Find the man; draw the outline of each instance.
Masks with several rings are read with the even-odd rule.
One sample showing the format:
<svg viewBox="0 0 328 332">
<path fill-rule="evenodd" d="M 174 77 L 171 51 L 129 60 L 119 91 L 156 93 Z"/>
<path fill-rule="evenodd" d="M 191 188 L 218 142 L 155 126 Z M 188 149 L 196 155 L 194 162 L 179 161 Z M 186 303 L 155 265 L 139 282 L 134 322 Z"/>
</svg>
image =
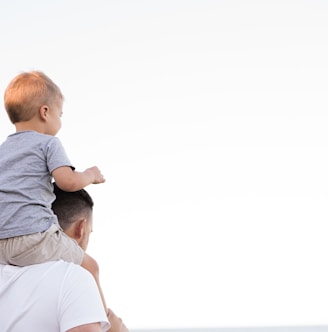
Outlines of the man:
<svg viewBox="0 0 328 332">
<path fill-rule="evenodd" d="M 119 332 L 128 332 L 122 321 L 109 308 L 106 317 L 99 292 L 94 279 L 88 271 L 74 264 L 61 261 L 57 261 L 23 267 L 19 267 L 7 265 L 0 265 L 0 330 L 6 332 L 36 331 L 59 332 L 98 332 L 102 331 Z M 89 236 L 92 229 L 92 215 L 93 201 L 85 190 L 71 193 L 64 192 L 55 186 L 56 200 L 52 206 L 65 232 L 74 239 L 85 251 L 88 244 Z M 109 319 L 111 327 L 108 323 Z"/>
<path fill-rule="evenodd" d="M 75 240 L 83 250 L 86 250 L 88 245 L 90 233 L 92 232 L 93 220 L 93 207 L 94 203 L 87 191 L 83 189 L 75 192 L 67 192 L 63 191 L 54 184 L 54 191 L 56 198 L 52 206 L 53 211 L 57 216 L 60 225 L 66 234 Z M 116 316 L 112 310 L 108 308 L 107 316 L 111 325 L 110 332 L 128 332 L 128 330 L 120 318 Z"/>
<path fill-rule="evenodd" d="M 50 262 L 22 267 L 7 265 L 0 265 L 0 331 L 7 332 L 37 331 L 58 332 L 94 332 L 107 331 L 109 326 L 97 286 L 94 279 L 88 271 L 77 265 L 62 261 Z"/>
</svg>

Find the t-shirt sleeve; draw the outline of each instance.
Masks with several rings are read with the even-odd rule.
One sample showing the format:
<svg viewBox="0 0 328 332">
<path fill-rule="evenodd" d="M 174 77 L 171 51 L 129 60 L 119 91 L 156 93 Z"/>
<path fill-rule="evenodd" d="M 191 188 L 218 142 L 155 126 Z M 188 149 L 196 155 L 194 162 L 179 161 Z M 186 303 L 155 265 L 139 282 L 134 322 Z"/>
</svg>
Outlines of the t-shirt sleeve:
<svg viewBox="0 0 328 332">
<path fill-rule="evenodd" d="M 71 268 L 63 280 L 61 293 L 58 310 L 60 319 L 60 331 L 63 332 L 78 326 L 91 323 L 100 322 L 103 331 L 106 331 L 111 327 L 107 319 L 98 288 L 94 279 L 88 271 L 77 265 L 71 264 Z"/>
<path fill-rule="evenodd" d="M 50 173 L 52 173 L 56 168 L 66 166 L 70 167 L 74 170 L 75 169 L 72 165 L 61 142 L 60 141 L 57 137 L 52 137 L 48 142 L 47 146 L 46 147 L 47 165 Z"/>
</svg>

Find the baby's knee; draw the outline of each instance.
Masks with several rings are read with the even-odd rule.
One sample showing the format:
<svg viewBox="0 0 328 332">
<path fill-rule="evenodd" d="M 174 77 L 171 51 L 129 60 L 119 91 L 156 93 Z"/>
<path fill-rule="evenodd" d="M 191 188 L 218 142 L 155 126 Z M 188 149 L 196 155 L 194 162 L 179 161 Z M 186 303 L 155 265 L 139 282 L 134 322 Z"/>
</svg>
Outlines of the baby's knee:
<svg viewBox="0 0 328 332">
<path fill-rule="evenodd" d="M 82 267 L 83 267 L 89 271 L 93 276 L 98 277 L 99 275 L 99 266 L 96 260 L 90 256 L 86 254 L 85 253 L 82 263 Z"/>
</svg>

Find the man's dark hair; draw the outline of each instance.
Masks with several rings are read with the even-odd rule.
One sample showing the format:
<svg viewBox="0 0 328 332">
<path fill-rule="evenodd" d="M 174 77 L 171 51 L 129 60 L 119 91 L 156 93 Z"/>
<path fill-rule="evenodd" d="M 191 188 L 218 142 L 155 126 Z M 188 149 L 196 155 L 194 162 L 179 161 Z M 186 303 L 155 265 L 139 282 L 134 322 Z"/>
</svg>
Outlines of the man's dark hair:
<svg viewBox="0 0 328 332">
<path fill-rule="evenodd" d="M 72 192 L 66 192 L 62 190 L 53 182 L 54 187 L 54 191 L 56 198 L 52 205 L 52 209 L 57 216 L 59 222 L 61 226 L 64 230 L 67 229 L 70 224 L 76 221 L 77 218 L 81 217 L 85 217 L 85 215 L 89 215 L 92 211 L 94 203 L 92 199 L 86 190 L 82 189 L 78 191 Z"/>
</svg>

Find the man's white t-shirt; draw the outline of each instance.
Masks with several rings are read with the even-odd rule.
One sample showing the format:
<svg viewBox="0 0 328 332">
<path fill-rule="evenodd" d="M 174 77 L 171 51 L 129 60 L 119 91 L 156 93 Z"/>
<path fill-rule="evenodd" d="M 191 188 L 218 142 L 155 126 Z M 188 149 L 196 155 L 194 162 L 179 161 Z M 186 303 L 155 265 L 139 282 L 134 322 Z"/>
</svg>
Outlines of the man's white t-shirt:
<svg viewBox="0 0 328 332">
<path fill-rule="evenodd" d="M 100 321 L 103 331 L 107 331 L 110 326 L 106 316 L 98 289 L 95 281 L 91 274 L 80 266 L 62 261 L 57 261 L 40 264 L 32 265 L 24 267 L 18 267 L 7 265 L 0 265 L 0 332 L 20 332 L 24 331 L 47 332 L 63 332 L 75 327 Z"/>
</svg>

